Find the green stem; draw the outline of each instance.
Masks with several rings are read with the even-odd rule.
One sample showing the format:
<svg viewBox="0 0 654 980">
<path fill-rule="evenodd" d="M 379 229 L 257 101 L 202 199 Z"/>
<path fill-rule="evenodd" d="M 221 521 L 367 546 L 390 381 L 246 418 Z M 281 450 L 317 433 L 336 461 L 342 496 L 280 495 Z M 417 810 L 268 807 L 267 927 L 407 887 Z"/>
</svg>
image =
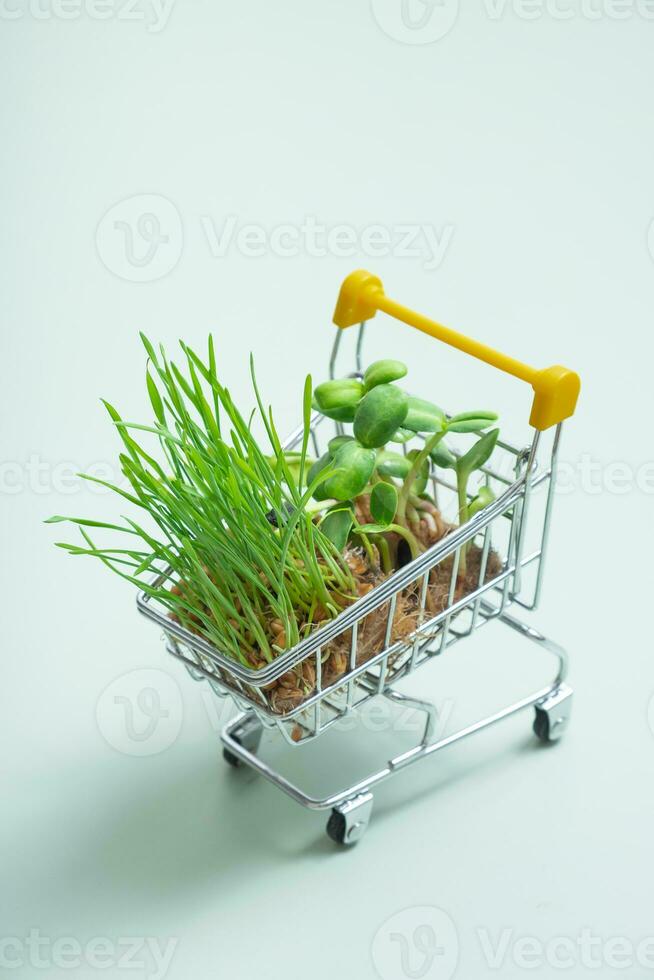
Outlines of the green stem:
<svg viewBox="0 0 654 980">
<path fill-rule="evenodd" d="M 373 550 L 367 535 L 364 533 L 359 532 L 357 535 L 360 539 L 366 552 L 369 564 L 373 569 L 376 563 Z"/>
<path fill-rule="evenodd" d="M 410 530 L 403 526 L 396 524 L 391 524 L 388 528 L 389 531 L 393 531 L 400 535 L 405 540 L 409 546 L 412 560 L 416 558 L 421 554 L 423 550 L 419 542 Z"/>
<path fill-rule="evenodd" d="M 457 470 L 457 490 L 459 510 L 459 525 L 461 526 L 467 522 L 469 518 L 468 508 L 467 487 L 467 483 L 468 475 L 463 471 Z M 467 542 L 461 546 L 460 553 L 458 573 L 458 578 L 465 578 L 467 570 Z"/>
<path fill-rule="evenodd" d="M 411 494 L 409 498 L 409 503 L 418 511 L 432 511 L 435 507 L 431 498 L 427 499 Z"/>
<path fill-rule="evenodd" d="M 390 574 L 392 570 L 392 564 L 389 545 L 387 539 L 382 535 L 373 535 L 372 539 L 379 553 L 382 570 L 387 574 Z"/>
<path fill-rule="evenodd" d="M 411 494 L 413 484 L 421 469 L 424 462 L 432 451 L 438 444 L 445 435 L 447 431 L 447 425 L 441 431 L 434 434 L 431 438 L 426 441 L 424 446 L 420 453 L 416 456 L 400 490 L 396 515 L 397 519 L 401 524 L 405 524 L 407 503 Z"/>
</svg>

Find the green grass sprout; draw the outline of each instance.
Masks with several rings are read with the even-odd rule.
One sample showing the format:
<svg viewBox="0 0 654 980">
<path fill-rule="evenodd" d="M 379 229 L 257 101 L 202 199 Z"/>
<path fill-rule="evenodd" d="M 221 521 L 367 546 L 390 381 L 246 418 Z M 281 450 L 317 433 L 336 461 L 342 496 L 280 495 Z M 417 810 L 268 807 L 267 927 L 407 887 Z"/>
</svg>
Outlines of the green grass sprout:
<svg viewBox="0 0 654 980">
<path fill-rule="evenodd" d="M 311 462 L 307 457 L 312 396 L 311 377 L 306 378 L 303 401 L 304 438 L 291 466 L 278 437 L 271 410 L 264 408 L 251 359 L 252 387 L 271 450 L 264 451 L 252 432 L 253 415 L 247 422 L 218 378 L 213 338 L 209 337 L 207 361 L 182 342 L 183 366 L 169 361 L 165 351 L 141 336 L 148 358 L 145 384 L 154 421 L 147 424 L 125 421 L 109 402 L 103 402 L 125 448 L 118 458 L 129 489 L 83 474 L 84 478 L 111 490 L 136 509 L 133 515 L 122 517 L 123 524 L 82 518 L 53 516 L 49 523 L 68 521 L 78 526 L 84 543 L 57 543 L 72 555 L 90 555 L 161 603 L 179 622 L 246 666 L 259 666 L 279 655 L 267 625 L 274 619 L 282 623 L 287 648 L 297 643 L 311 628 L 318 598 L 326 616 L 336 616 L 356 595 L 356 583 L 342 552 L 314 519 L 306 506 L 321 484 L 334 473 L 328 467 L 303 487 Z M 90 535 L 98 531 L 124 535 L 124 547 L 98 546 Z M 161 586 L 151 585 L 152 576 L 169 569 Z"/>
</svg>

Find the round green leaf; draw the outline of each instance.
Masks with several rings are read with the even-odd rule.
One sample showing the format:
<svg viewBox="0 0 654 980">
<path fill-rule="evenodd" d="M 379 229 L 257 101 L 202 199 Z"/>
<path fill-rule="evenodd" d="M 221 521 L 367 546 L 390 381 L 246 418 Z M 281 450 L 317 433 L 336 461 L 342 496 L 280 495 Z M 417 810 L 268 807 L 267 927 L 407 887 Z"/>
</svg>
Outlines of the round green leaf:
<svg viewBox="0 0 654 980">
<path fill-rule="evenodd" d="M 408 474 L 411 466 L 411 462 L 408 456 L 388 450 L 381 450 L 377 455 L 377 472 L 381 475 L 395 477 L 402 479 Z"/>
<path fill-rule="evenodd" d="M 341 435 L 332 438 L 328 444 L 328 450 L 331 455 L 334 455 L 340 447 L 342 445 L 350 441 L 354 441 L 352 436 Z"/>
<path fill-rule="evenodd" d="M 370 365 L 365 372 L 363 380 L 364 385 L 367 391 L 381 384 L 390 383 L 404 377 L 407 373 L 407 368 L 405 364 L 399 360 L 387 359 L 376 361 Z"/>
<path fill-rule="evenodd" d="M 368 483 L 374 470 L 376 455 L 374 451 L 364 447 L 354 440 L 343 444 L 337 451 L 331 464 L 338 470 L 326 482 L 323 486 L 326 496 L 339 500 L 349 500 L 361 493 Z"/>
<path fill-rule="evenodd" d="M 451 421 L 456 421 L 475 418 L 476 419 L 486 419 L 489 421 L 496 421 L 498 418 L 498 414 L 492 411 L 484 410 L 475 410 L 456 414 L 451 417 Z"/>
<path fill-rule="evenodd" d="M 398 501 L 398 493 L 396 487 L 390 483 L 380 482 L 373 487 L 370 497 L 370 512 L 373 519 L 379 525 L 387 526 L 392 523 L 397 509 Z"/>
<path fill-rule="evenodd" d="M 442 468 L 456 469 L 457 458 L 445 444 L 442 440 L 434 448 L 430 454 L 431 458 L 436 465 Z"/>
<path fill-rule="evenodd" d="M 438 432 L 442 430 L 445 424 L 445 414 L 437 405 L 425 400 L 410 395 L 408 402 L 408 411 L 402 424 L 403 428 L 418 432 Z"/>
<path fill-rule="evenodd" d="M 448 424 L 448 431 L 459 433 L 472 433 L 482 431 L 487 428 L 492 423 L 488 420 L 476 419 L 469 419 L 456 422 L 452 422 Z"/>
<path fill-rule="evenodd" d="M 317 387 L 314 392 L 314 404 L 322 414 L 339 421 L 353 421 L 356 409 L 364 393 L 364 385 L 356 379 L 347 378 L 345 379 L 333 380 L 325 382 Z"/>
<path fill-rule="evenodd" d="M 453 432 L 466 433 L 480 431 L 487 428 L 492 422 L 496 421 L 498 417 L 496 413 L 487 411 L 472 411 L 455 415 L 448 421 L 448 430 Z"/>
<path fill-rule="evenodd" d="M 347 506 L 330 509 L 320 522 L 320 527 L 323 532 L 332 542 L 339 551 L 344 551 L 353 522 L 353 514 L 351 509 Z"/>
<path fill-rule="evenodd" d="M 345 407 L 329 409 L 321 409 L 316 402 L 313 406 L 320 411 L 324 416 L 338 422 L 347 423 L 353 422 L 356 410 L 356 407 Z"/>
<path fill-rule="evenodd" d="M 354 420 L 354 435 L 362 445 L 371 448 L 383 446 L 402 424 L 407 413 L 408 397 L 401 389 L 389 384 L 383 384 L 375 387 L 366 394 L 358 405 Z"/>
<path fill-rule="evenodd" d="M 401 443 L 405 443 L 414 438 L 415 436 L 415 432 L 406 428 L 400 427 L 389 440 L 390 442 Z"/>
</svg>

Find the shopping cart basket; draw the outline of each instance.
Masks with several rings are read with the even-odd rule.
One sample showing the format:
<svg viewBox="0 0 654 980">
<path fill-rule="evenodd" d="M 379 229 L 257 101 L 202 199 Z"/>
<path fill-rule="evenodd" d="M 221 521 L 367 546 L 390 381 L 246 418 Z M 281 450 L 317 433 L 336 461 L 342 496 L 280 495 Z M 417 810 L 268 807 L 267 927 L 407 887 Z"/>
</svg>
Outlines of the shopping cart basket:
<svg viewBox="0 0 654 980">
<path fill-rule="evenodd" d="M 344 328 L 359 324 L 354 377 L 362 374 L 361 353 L 366 321 L 381 311 L 532 385 L 534 394 L 530 422 L 534 434 L 527 447 L 515 447 L 501 440 L 481 472 L 496 499 L 463 526 L 451 532 L 300 643 L 260 669 L 248 669 L 168 617 L 165 610 L 143 593 L 138 595 L 138 608 L 165 631 L 168 652 L 184 663 L 194 680 L 208 681 L 218 697 L 232 697 L 241 711 L 222 731 L 225 759 L 234 765 L 247 764 L 307 808 L 331 811 L 326 831 L 337 843 L 354 844 L 367 828 L 373 801 L 371 789 L 388 777 L 458 741 L 526 708 L 535 707 L 534 732 L 542 741 L 557 741 L 565 730 L 570 714 L 572 689 L 565 683 L 568 659 L 564 649 L 509 612 L 509 607 L 536 608 L 540 596 L 552 507 L 562 422 L 573 414 L 579 390 L 579 377 L 560 365 L 539 371 L 409 310 L 387 297 L 378 278 L 359 270 L 344 281 L 333 318 L 337 328 L 330 364 L 332 378 Z M 452 734 L 438 738 L 436 705 L 398 692 L 394 685 L 494 619 L 556 657 L 557 674 L 547 686 Z M 378 696 L 425 713 L 424 731 L 420 742 L 359 782 L 323 798 L 313 797 L 285 778 L 257 754 L 263 730 L 276 731 L 294 748 L 318 737 L 344 717 Z M 479 566 L 475 587 L 464 594 L 456 587 L 462 545 L 476 545 Z M 311 678 L 300 704 L 273 700 L 269 693 L 287 677 Z M 442 469 L 430 473 L 431 488 L 442 512 L 452 503 L 456 514 L 456 489 Z M 326 442 L 343 428 L 318 413 L 311 419 L 311 439 L 318 458 Z M 413 596 L 414 618 L 410 634 L 397 638 L 394 628 L 398 609 L 406 595 Z M 428 603 L 429 583 L 439 565 L 450 584 L 437 612 Z M 347 651 L 340 672 L 326 672 L 326 657 L 336 644 Z M 361 656 L 359 640 L 374 620 L 377 647 Z M 291 451 L 303 439 L 301 426 L 289 437 L 284 448 Z M 156 584 L 167 580 L 165 571 Z"/>
</svg>

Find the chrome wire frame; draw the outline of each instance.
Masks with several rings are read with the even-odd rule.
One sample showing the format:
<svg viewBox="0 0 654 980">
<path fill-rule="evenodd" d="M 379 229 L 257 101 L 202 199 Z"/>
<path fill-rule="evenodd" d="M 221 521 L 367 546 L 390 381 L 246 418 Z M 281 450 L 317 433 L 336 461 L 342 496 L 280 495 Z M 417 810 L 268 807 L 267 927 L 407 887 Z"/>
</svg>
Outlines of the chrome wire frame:
<svg viewBox="0 0 654 980">
<path fill-rule="evenodd" d="M 540 434 L 535 431 L 531 444 L 519 449 L 499 439 L 490 462 L 482 469 L 484 482 L 495 492 L 496 499 L 462 527 L 454 529 L 423 554 L 398 571 L 314 633 L 261 669 L 248 669 L 168 617 L 166 611 L 144 593 L 138 594 L 138 609 L 165 630 L 168 652 L 183 663 L 196 680 L 208 680 L 217 696 L 230 696 L 239 708 L 263 728 L 277 730 L 291 746 L 316 738 L 345 716 L 377 695 L 396 696 L 389 686 L 411 675 L 415 670 L 494 619 L 529 631 L 506 613 L 513 603 L 531 611 L 539 602 L 552 507 L 561 429 L 558 425 L 547 451 Z M 316 683 L 298 706 L 283 714 L 273 709 L 269 691 L 284 674 L 310 660 Z M 479 570 L 475 588 L 462 596 L 455 595 L 462 547 L 473 542 L 479 549 Z M 451 558 L 446 606 L 434 616 L 427 609 L 428 586 L 435 567 Z M 411 591 L 418 599 L 416 628 L 408 638 L 393 641 L 393 627 L 399 602 Z M 371 656 L 358 658 L 358 641 L 367 617 L 386 615 L 383 645 Z M 326 684 L 324 667 L 332 643 L 344 634 L 349 640 L 349 668 L 332 682 Z M 443 471 L 431 470 L 430 479 L 432 493 L 442 511 L 456 499 L 456 488 Z M 340 427 L 317 413 L 311 420 L 311 441 L 315 456 Z M 362 324 L 357 338 L 355 375 L 361 373 Z M 290 435 L 283 447 L 290 450 L 300 443 L 302 426 Z M 342 331 L 337 331 L 329 369 L 333 376 Z M 487 569 L 491 552 L 501 560 L 501 567 L 491 575 Z M 154 584 L 166 582 L 168 570 L 163 570 Z M 558 653 L 561 667 L 554 684 L 560 683 L 564 660 Z M 238 755 L 226 730 L 223 738 Z"/>
<path fill-rule="evenodd" d="M 311 810 L 339 809 L 344 813 L 349 806 L 354 813 L 367 809 L 368 813 L 363 824 L 355 823 L 352 829 L 365 828 L 372 803 L 371 789 L 395 774 L 455 743 L 492 726 L 503 720 L 529 708 L 570 699 L 572 692 L 564 682 L 567 675 L 568 659 L 565 650 L 535 629 L 503 611 L 497 619 L 556 658 L 558 665 L 554 680 L 549 684 L 500 709 L 492 714 L 438 739 L 433 737 L 437 729 L 438 714 L 436 706 L 430 702 L 411 697 L 387 687 L 382 693 L 389 700 L 425 713 L 425 725 L 421 740 L 413 747 L 390 759 L 379 769 L 353 784 L 323 797 L 312 796 L 280 773 L 240 740 L 236 733 L 253 723 L 253 711 L 244 711 L 226 725 L 221 734 L 222 743 L 239 761 L 250 766 L 297 802 Z M 374 684 L 370 688 L 370 697 L 377 693 Z M 343 843 L 354 843 L 354 839 Z"/>
</svg>

